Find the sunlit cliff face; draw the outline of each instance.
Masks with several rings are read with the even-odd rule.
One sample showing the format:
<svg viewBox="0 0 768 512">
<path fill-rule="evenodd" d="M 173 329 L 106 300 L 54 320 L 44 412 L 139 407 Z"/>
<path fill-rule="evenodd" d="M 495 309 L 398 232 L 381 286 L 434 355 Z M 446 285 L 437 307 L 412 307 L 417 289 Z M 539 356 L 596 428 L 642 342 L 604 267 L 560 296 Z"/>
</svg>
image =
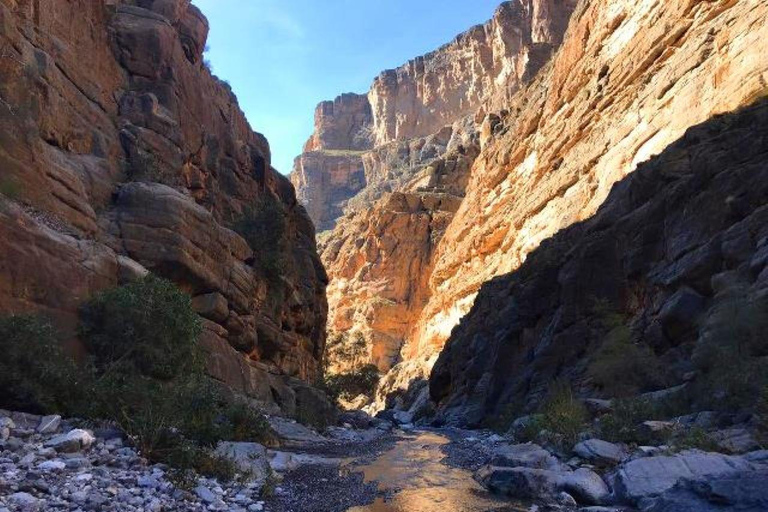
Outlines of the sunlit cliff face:
<svg viewBox="0 0 768 512">
<path fill-rule="evenodd" d="M 341 220 L 324 245 L 323 260 L 330 273 L 331 330 L 363 332 L 377 358 L 402 345 L 394 372 L 385 377 L 382 393 L 426 375 L 452 330 L 468 312 L 481 285 L 496 276 L 516 270 L 541 242 L 565 227 L 591 217 L 606 198 L 613 185 L 680 137 L 688 128 L 719 113 L 731 111 L 765 93 L 768 80 L 766 5 L 758 0 L 709 2 L 646 0 L 631 2 L 601 0 L 580 3 L 571 17 L 571 6 L 557 2 L 534 2 L 529 35 L 503 47 L 525 53 L 496 68 L 491 83 L 513 75 L 519 80 L 475 103 L 467 119 L 476 137 L 464 145 L 478 148 L 465 171 L 451 174 L 459 185 L 450 192 L 458 205 L 444 216 L 440 229 L 417 237 L 413 222 L 418 216 L 433 220 L 433 209 L 428 207 L 414 213 L 385 208 L 371 179 L 358 197 L 366 197 L 362 212 Z M 443 68 L 460 74 L 442 79 L 437 67 L 424 72 L 412 63 L 388 78 L 389 87 L 377 80 L 373 110 L 375 141 L 418 135 L 428 125 L 410 105 L 427 105 L 441 90 L 445 96 L 433 107 L 451 105 L 451 89 L 466 68 L 461 59 Z M 388 185 L 411 196 L 425 193 L 422 185 L 411 187 L 437 155 L 424 154 L 403 166 L 388 166 L 394 175 L 413 173 L 414 180 L 387 181 Z M 519 35 L 520 11 L 508 10 L 518 17 L 497 17 L 491 29 L 494 59 L 501 54 L 504 27 L 515 26 Z M 442 86 L 409 92 L 407 87 L 394 87 L 396 77 L 404 84 L 409 72 L 443 81 Z M 534 43 L 545 40 L 554 47 L 559 41 L 556 27 L 565 27 L 570 16 L 568 32 L 556 53 Z M 452 52 L 441 50 L 441 63 L 451 62 Z M 425 187 L 432 194 L 444 193 L 439 186 Z M 519 64 L 528 63 L 528 74 L 518 72 Z M 389 339 L 387 350 L 374 347 Z M 468 112 L 457 108 L 456 116 Z"/>
<path fill-rule="evenodd" d="M 420 319 L 419 352 L 429 352 L 471 306 L 471 299 L 480 284 L 497 275 L 515 270 L 541 242 L 563 228 L 591 216 L 606 197 L 614 183 L 635 170 L 638 164 L 657 154 L 683 134 L 688 127 L 747 103 L 766 90 L 768 70 L 765 15 L 768 8 L 756 0 L 744 2 L 668 2 L 648 0 L 641 2 L 593 2 L 576 12 L 563 46 L 552 63 L 525 91 L 521 91 L 511 102 L 506 133 L 486 146 L 472 169 L 467 195 L 439 246 L 430 285 L 432 293 Z"/>
</svg>

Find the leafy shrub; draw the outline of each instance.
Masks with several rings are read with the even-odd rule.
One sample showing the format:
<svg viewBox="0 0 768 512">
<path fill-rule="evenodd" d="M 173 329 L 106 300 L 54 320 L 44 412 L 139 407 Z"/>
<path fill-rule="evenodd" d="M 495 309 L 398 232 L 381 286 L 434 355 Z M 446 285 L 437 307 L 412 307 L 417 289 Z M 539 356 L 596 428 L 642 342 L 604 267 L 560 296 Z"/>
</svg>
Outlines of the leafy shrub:
<svg viewBox="0 0 768 512">
<path fill-rule="evenodd" d="M 168 464 L 177 469 L 179 483 L 185 480 L 183 473 L 192 469 L 212 476 L 231 477 L 235 467 L 211 453 L 211 449 L 221 440 L 250 441 L 256 442 L 271 439 L 271 431 L 265 417 L 243 402 L 227 399 L 215 385 L 205 377 L 202 355 L 197 340 L 201 330 L 199 317 L 192 311 L 190 298 L 168 281 L 149 275 L 145 279 L 99 294 L 82 308 L 82 334 L 94 357 L 94 380 L 89 394 L 91 399 L 85 413 L 89 417 L 108 419 L 117 422 L 133 440 L 143 455 L 151 460 Z"/>
<path fill-rule="evenodd" d="M 556 435 L 558 444 L 563 448 L 568 448 L 577 442 L 580 434 L 587 428 L 588 412 L 582 402 L 575 397 L 569 384 L 559 380 L 553 384 L 549 391 L 548 396 L 540 410 L 540 424 L 535 426 L 547 431 Z"/>
<path fill-rule="evenodd" d="M 330 367 L 335 363 L 341 366 L 358 366 L 362 365 L 369 360 L 369 355 L 368 344 L 363 334 L 359 332 L 351 333 L 345 332 L 333 335 L 329 338 L 326 350 L 326 365 Z"/>
<path fill-rule="evenodd" d="M 94 357 L 96 367 L 100 372 L 113 371 L 118 367 L 129 373 L 133 371 L 145 376 L 168 381 L 181 375 L 201 373 L 202 356 L 197 344 L 197 338 L 201 332 L 201 321 L 191 307 L 191 298 L 176 287 L 173 283 L 150 274 L 141 280 L 99 294 L 83 307 L 81 317 L 81 336 Z"/>
<path fill-rule="evenodd" d="M 654 405 L 650 401 L 638 398 L 614 400 L 612 412 L 601 417 L 599 421 L 599 430 L 601 439 L 612 442 L 644 444 L 652 443 L 658 439 L 642 428 L 642 422 L 649 420 L 656 419 L 657 415 Z"/>
<path fill-rule="evenodd" d="M 515 404 L 504 404 L 496 414 L 488 415 L 483 421 L 481 426 L 483 428 L 491 430 L 499 434 L 504 434 L 509 431 L 512 424 L 520 415 L 520 408 Z"/>
<path fill-rule="evenodd" d="M 699 427 L 683 431 L 682 434 L 675 436 L 671 443 L 676 450 L 698 449 L 703 451 L 714 452 L 722 452 L 723 448 L 719 446 L 715 439 L 703 429 Z"/>
<path fill-rule="evenodd" d="M 715 408 L 736 411 L 753 408 L 762 389 L 768 385 L 768 338 L 765 334 L 768 330 L 768 304 L 766 300 L 749 299 L 744 292 L 736 292 L 714 307 L 703 327 L 692 358 L 702 376 L 699 386 L 699 396 L 704 405 Z"/>
<path fill-rule="evenodd" d="M 347 373 L 326 376 L 324 388 L 329 397 L 336 400 L 340 399 L 349 400 L 361 395 L 372 397 L 375 391 L 381 377 L 378 368 L 374 365 L 369 364 L 364 366 L 358 370 Z"/>
<path fill-rule="evenodd" d="M 666 372 L 659 359 L 650 347 L 633 342 L 631 330 L 622 315 L 608 311 L 603 304 L 597 308 L 603 324 L 608 331 L 602 345 L 594 355 L 588 369 L 588 374 L 592 381 L 608 395 L 612 397 L 627 397 L 650 389 L 662 387 L 666 381 Z"/>
<path fill-rule="evenodd" d="M 12 316 L 0 318 L 0 376 L 0 408 L 29 411 L 35 413 L 69 412 L 79 394 L 77 388 L 86 375 L 80 373 L 74 360 L 64 353 L 60 339 L 49 321 L 35 316 Z"/>
<path fill-rule="evenodd" d="M 80 367 L 63 353 L 55 332 L 50 323 L 35 317 L 13 317 L 0 319 L 0 387 L 0 407 L 43 413 L 64 413 L 114 422 L 122 428 L 146 458 L 173 466 L 179 483 L 189 479 L 184 475 L 193 469 L 210 476 L 229 479 L 236 474 L 232 463 L 215 455 L 212 450 L 221 440 L 271 442 L 273 435 L 266 418 L 246 403 L 228 398 L 205 375 L 197 340 L 200 330 L 200 319 L 192 312 L 190 299 L 169 282 L 153 276 L 97 295 L 82 308 L 82 336 L 93 354 L 93 363 Z"/>
<path fill-rule="evenodd" d="M 276 198 L 269 194 L 264 194 L 253 205 L 246 208 L 242 215 L 233 222 L 232 229 L 243 237 L 254 252 L 255 266 L 270 280 L 277 281 L 284 270 L 283 237 L 286 227 L 285 213 Z"/>
</svg>

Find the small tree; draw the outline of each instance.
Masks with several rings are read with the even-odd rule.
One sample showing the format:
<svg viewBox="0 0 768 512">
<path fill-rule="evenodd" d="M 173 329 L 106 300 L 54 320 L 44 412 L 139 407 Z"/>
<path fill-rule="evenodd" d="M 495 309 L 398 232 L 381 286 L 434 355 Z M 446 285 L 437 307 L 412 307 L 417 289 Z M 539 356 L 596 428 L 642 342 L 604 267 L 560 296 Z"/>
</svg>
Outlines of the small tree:
<svg viewBox="0 0 768 512">
<path fill-rule="evenodd" d="M 192 310 L 190 297 L 178 289 L 173 283 L 150 274 L 141 280 L 99 294 L 85 305 L 82 310 L 81 336 L 95 359 L 96 368 L 102 373 L 120 368 L 130 367 L 129 372 L 135 371 L 144 376 L 161 380 L 170 380 L 176 377 L 200 372 L 202 357 L 196 340 L 202 331 L 200 317 Z"/>
<path fill-rule="evenodd" d="M 0 391 L 0 408 L 38 413 L 66 413 L 71 411 L 73 404 L 79 395 L 78 387 L 86 375 L 80 373 L 74 360 L 63 351 L 61 341 L 51 323 L 46 319 L 37 316 L 27 315 L 0 318 Z"/>
</svg>

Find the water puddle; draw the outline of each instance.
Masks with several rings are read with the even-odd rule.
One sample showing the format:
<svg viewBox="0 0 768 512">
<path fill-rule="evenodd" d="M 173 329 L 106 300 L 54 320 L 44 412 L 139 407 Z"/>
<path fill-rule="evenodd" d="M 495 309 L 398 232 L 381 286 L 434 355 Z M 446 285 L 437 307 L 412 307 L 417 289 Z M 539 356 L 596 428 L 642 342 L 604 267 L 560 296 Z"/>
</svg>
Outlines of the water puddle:
<svg viewBox="0 0 768 512">
<path fill-rule="evenodd" d="M 440 461 L 445 457 L 440 447 L 450 442 L 445 436 L 431 432 L 416 433 L 397 443 L 395 447 L 380 456 L 370 464 L 356 467 L 352 471 L 363 471 L 366 482 L 377 482 L 379 491 L 388 498 L 379 497 L 372 505 L 351 508 L 348 512 L 515 512 L 528 510 L 493 496 L 475 481 L 469 471 L 448 466 Z"/>
</svg>

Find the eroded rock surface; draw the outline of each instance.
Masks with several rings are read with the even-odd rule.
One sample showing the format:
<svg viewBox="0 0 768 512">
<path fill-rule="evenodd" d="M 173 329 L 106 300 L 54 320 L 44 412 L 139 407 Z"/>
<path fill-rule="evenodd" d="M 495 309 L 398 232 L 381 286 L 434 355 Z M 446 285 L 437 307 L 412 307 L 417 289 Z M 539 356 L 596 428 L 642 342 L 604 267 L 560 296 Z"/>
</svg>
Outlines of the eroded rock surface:
<svg viewBox="0 0 768 512">
<path fill-rule="evenodd" d="M 403 345 L 413 337 L 415 324 L 432 291 L 428 286 L 439 242 L 463 198 L 471 167 L 482 146 L 501 128 L 499 115 L 485 116 L 486 110 L 501 109 L 508 99 L 535 76 L 560 43 L 576 1 L 502 2 L 493 19 L 468 31 L 443 47 L 378 76 L 366 97 L 347 94 L 318 106 L 315 117 L 316 129 L 296 163 L 291 179 L 319 230 L 333 230 L 323 235 L 323 260 L 331 275 L 330 304 L 330 336 L 339 343 L 346 334 L 365 341 L 365 359 L 385 371 L 409 355 L 400 355 Z M 330 356 L 331 369 L 341 371 L 358 365 L 357 359 Z"/>
<path fill-rule="evenodd" d="M 560 232 L 531 254 L 521 269 L 485 284 L 472 310 L 453 333 L 432 372 L 429 386 L 434 400 L 439 401 L 446 421 L 473 424 L 505 404 L 517 401 L 530 406 L 543 396 L 550 382 L 559 377 L 569 378 L 577 387 L 584 385 L 585 364 L 604 334 L 595 300 L 607 300 L 628 315 L 628 325 L 662 357 L 667 356 L 676 363 L 675 379 L 682 379 L 688 355 L 679 346 L 695 340 L 697 335 L 663 331 L 660 315 L 681 288 L 695 288 L 706 304 L 693 319 L 705 317 L 710 307 L 738 293 L 747 300 L 763 300 L 768 277 L 761 254 L 765 245 L 768 190 L 765 185 L 768 132 L 768 100 L 764 99 L 735 113 L 717 117 L 688 131 L 686 135 L 618 184 L 595 216 Z M 647 429 L 670 428 L 662 422 L 646 422 Z M 713 286 L 728 277 L 732 286 Z"/>
<path fill-rule="evenodd" d="M 201 58 L 208 31 L 207 19 L 188 0 L 34 1 L 1 0 L 0 5 L 0 202 L 0 309 L 5 313 L 41 312 L 55 317 L 69 335 L 75 332 L 78 305 L 94 293 L 150 271 L 170 279 L 194 297 L 212 345 L 235 348 L 239 363 L 231 362 L 231 367 L 259 361 L 268 371 L 310 381 L 317 377 L 325 341 L 325 274 L 316 252 L 313 227 L 288 180 L 270 167 L 270 149 L 265 137 L 252 131 L 229 88 L 206 69 Z M 285 221 L 271 244 L 249 244 L 232 230 L 250 213 L 268 203 Z M 242 391 L 261 385 L 249 380 L 260 372 L 222 372 L 216 375 Z M 279 270 L 258 264 L 266 259 L 281 262 Z"/>
</svg>

